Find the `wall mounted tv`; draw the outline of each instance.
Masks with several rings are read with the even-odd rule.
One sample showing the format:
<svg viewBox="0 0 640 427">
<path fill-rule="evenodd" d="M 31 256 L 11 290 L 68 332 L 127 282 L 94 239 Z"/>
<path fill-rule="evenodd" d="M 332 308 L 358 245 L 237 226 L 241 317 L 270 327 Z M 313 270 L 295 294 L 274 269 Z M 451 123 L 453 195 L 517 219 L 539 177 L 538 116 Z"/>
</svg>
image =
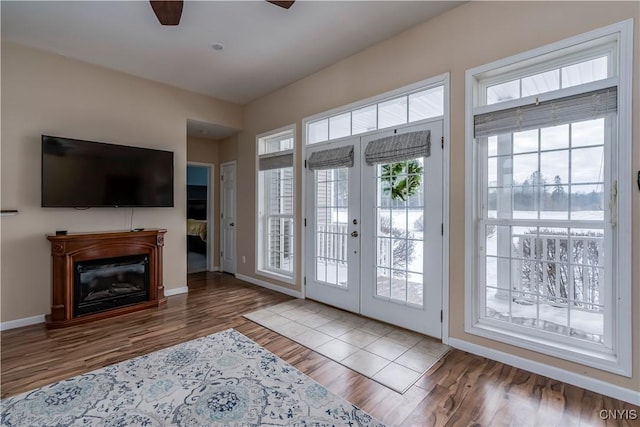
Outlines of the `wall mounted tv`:
<svg viewBox="0 0 640 427">
<path fill-rule="evenodd" d="M 41 207 L 174 207 L 173 152 L 42 135 L 42 149 L 41 174 L 42 180 Z"/>
</svg>

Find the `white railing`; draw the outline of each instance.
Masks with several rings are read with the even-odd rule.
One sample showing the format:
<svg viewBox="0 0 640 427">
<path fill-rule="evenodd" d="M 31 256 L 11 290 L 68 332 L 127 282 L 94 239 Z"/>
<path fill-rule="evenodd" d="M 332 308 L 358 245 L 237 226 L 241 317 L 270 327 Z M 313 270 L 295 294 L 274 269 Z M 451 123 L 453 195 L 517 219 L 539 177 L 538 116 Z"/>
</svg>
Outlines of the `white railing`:
<svg viewBox="0 0 640 427">
<path fill-rule="evenodd" d="M 540 297 L 550 303 L 566 304 L 568 299 L 581 302 L 582 310 L 599 310 L 596 305 L 602 305 L 603 285 L 604 281 L 601 272 L 604 265 L 604 236 L 590 235 L 542 234 L 538 235 L 524 233 L 522 234 L 512 234 L 511 282 L 513 291 L 518 292 L 516 299 L 536 303 Z M 497 267 L 499 276 L 501 268 Z"/>
<path fill-rule="evenodd" d="M 327 262 L 345 264 L 347 261 L 347 252 L 348 224 L 344 223 L 336 224 L 317 224 L 316 229 L 316 256 L 320 258 L 326 258 Z"/>
</svg>

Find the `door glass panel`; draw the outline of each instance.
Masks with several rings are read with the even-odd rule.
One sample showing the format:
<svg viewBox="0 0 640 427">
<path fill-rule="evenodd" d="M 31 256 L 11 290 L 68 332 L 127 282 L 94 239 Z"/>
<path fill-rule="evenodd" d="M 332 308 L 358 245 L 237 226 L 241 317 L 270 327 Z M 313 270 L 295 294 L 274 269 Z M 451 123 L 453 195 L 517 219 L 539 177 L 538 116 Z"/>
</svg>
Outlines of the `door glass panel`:
<svg viewBox="0 0 640 427">
<path fill-rule="evenodd" d="M 403 304 L 423 305 L 424 284 L 423 279 L 423 258 L 424 244 L 423 240 L 424 220 L 424 166 L 422 158 L 376 166 L 376 225 L 376 296 Z"/>
<path fill-rule="evenodd" d="M 348 168 L 334 169 L 315 171 L 316 191 L 316 268 L 315 279 L 320 282 L 341 287 L 347 287 L 348 269 L 347 257 L 348 227 Z"/>
</svg>

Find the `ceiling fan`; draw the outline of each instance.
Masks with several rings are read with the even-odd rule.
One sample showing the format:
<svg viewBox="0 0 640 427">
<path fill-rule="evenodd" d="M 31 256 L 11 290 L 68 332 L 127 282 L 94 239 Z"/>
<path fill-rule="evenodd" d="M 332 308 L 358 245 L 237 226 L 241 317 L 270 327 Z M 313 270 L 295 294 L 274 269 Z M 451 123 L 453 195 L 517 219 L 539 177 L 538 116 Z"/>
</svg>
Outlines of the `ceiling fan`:
<svg viewBox="0 0 640 427">
<path fill-rule="evenodd" d="M 179 24 L 183 8 L 183 0 L 176 0 L 162 1 L 150 0 L 150 3 L 155 14 L 162 25 L 171 26 L 175 26 Z M 288 10 L 292 6 L 295 1 L 275 1 L 267 0 L 268 2 Z"/>
</svg>

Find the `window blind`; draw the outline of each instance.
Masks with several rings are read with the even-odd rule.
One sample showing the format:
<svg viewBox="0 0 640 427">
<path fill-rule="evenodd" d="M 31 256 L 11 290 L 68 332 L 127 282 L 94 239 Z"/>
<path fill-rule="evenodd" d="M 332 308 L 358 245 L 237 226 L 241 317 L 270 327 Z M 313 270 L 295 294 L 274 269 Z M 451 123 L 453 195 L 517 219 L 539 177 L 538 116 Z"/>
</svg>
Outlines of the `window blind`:
<svg viewBox="0 0 640 427">
<path fill-rule="evenodd" d="M 430 154 L 430 130 L 421 131 L 399 134 L 371 141 L 367 145 L 365 152 L 365 162 L 369 165 L 398 162 L 420 157 L 428 157 Z"/>
<path fill-rule="evenodd" d="M 354 163 L 354 146 L 352 145 L 313 152 L 307 161 L 307 165 L 310 170 L 317 170 L 338 168 L 347 167 L 353 167 Z"/>
<path fill-rule="evenodd" d="M 293 150 L 285 151 L 261 155 L 259 157 L 259 170 L 262 171 L 282 168 L 289 167 L 293 167 Z"/>
<path fill-rule="evenodd" d="M 601 89 L 580 94 L 523 106 L 481 114 L 474 116 L 474 137 L 479 138 L 512 133 L 544 127 L 556 126 L 573 122 L 599 118 L 617 111 L 617 86 Z"/>
</svg>

